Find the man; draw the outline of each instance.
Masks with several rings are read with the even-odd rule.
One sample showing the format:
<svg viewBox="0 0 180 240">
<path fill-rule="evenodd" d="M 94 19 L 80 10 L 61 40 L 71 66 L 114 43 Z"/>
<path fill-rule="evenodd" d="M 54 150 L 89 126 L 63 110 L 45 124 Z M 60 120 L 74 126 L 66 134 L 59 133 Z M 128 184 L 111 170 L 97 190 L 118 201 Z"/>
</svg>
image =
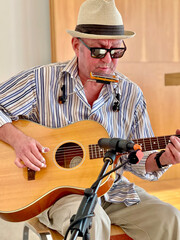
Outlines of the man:
<svg viewBox="0 0 180 240">
<path fill-rule="evenodd" d="M 94 120 L 102 124 L 108 132 L 110 137 L 114 137 L 126 139 L 133 139 L 149 137 L 153 136 L 146 108 L 146 104 L 140 88 L 123 75 L 115 71 L 119 58 L 122 57 L 126 50 L 124 39 L 134 37 L 134 32 L 124 31 L 122 19 L 113 0 L 86 0 L 82 5 L 79 12 L 78 21 L 75 31 L 68 31 L 72 36 L 72 44 L 76 57 L 67 63 L 60 64 L 58 63 L 31 69 L 16 76 L 0 85 L 1 100 L 0 139 L 8 143 L 15 149 L 16 155 L 15 163 L 19 168 L 28 167 L 38 172 L 47 165 L 42 153 L 50 150 L 35 140 L 25 135 L 12 125 L 10 121 L 22 118 L 28 119 L 49 127 L 62 127 L 74 122 L 86 119 Z M 170 240 L 180 240 L 180 212 L 173 207 L 148 194 L 142 189 L 132 184 L 122 176 L 123 171 L 128 170 L 142 178 L 152 180 L 156 180 L 168 169 L 170 164 L 178 164 L 180 160 L 180 139 L 174 136 L 163 152 L 145 152 L 143 159 L 138 165 L 127 164 L 122 170 L 118 171 L 119 179 L 102 199 L 102 203 L 96 205 L 93 223 L 90 233 L 91 239 L 110 240 L 110 222 L 121 226 L 132 239 Z M 40 221 L 64 235 L 70 223 L 71 216 L 76 213 L 83 196 L 73 194 L 62 198 L 39 216 Z M 91 71 L 97 74 L 115 74 L 118 79 L 118 83 L 105 84 L 89 81 Z M 177 130 L 176 134 L 180 134 L 180 130 Z M 62 90 L 64 85 L 64 95 Z"/>
</svg>

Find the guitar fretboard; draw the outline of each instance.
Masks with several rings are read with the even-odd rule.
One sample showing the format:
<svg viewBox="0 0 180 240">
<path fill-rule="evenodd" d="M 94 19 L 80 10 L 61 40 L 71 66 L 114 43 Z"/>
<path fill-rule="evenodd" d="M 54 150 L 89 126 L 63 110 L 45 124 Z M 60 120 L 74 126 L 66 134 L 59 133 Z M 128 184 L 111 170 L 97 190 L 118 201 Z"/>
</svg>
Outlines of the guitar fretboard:
<svg viewBox="0 0 180 240">
<path fill-rule="evenodd" d="M 166 146 L 170 141 L 170 136 L 172 136 L 173 135 L 168 135 L 166 136 L 155 137 L 149 138 L 145 138 L 133 140 L 134 143 L 139 145 L 142 147 L 142 151 L 148 151 L 155 150 L 164 149 Z M 89 151 L 90 159 L 92 159 L 103 158 L 106 151 L 105 149 L 101 148 L 100 148 L 98 144 L 91 144 L 93 145 L 89 145 Z M 180 137 L 180 135 L 176 135 L 174 136 Z"/>
</svg>

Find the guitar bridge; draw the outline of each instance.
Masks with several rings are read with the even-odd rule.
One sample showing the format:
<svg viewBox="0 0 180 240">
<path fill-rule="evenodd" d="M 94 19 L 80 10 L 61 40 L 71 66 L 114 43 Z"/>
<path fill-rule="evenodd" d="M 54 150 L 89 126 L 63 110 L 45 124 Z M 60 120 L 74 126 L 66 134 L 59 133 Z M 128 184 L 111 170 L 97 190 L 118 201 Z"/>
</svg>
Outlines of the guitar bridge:
<svg viewBox="0 0 180 240">
<path fill-rule="evenodd" d="M 33 170 L 29 168 L 27 168 L 28 181 L 33 180 L 35 180 L 35 173 L 37 173 Z"/>
</svg>

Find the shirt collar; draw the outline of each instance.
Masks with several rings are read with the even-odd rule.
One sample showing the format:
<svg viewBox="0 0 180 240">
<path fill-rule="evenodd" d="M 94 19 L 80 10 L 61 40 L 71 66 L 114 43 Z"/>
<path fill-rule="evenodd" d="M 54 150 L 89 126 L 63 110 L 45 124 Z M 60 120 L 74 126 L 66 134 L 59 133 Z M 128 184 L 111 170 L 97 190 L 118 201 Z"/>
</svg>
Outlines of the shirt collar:
<svg viewBox="0 0 180 240">
<path fill-rule="evenodd" d="M 77 62 L 77 58 L 76 56 L 70 61 L 69 61 L 62 71 L 62 73 L 66 73 L 65 72 L 70 74 L 71 76 L 71 78 L 76 78 L 78 75 L 78 67 Z"/>
</svg>

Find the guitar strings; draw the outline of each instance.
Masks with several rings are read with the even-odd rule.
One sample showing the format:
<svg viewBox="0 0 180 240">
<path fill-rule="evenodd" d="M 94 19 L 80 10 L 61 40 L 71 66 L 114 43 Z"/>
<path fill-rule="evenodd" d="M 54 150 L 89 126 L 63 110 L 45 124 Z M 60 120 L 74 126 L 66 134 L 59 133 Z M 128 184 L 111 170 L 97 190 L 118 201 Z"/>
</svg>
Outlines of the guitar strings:
<svg viewBox="0 0 180 240">
<path fill-rule="evenodd" d="M 164 137 L 165 136 L 159 137 L 145 138 L 137 140 L 134 140 L 134 142 L 141 143 L 143 146 L 145 143 L 146 147 L 145 145 L 146 150 L 147 148 L 151 150 L 151 149 L 154 150 L 153 147 L 154 146 L 155 146 L 157 150 L 157 146 L 161 146 L 163 143 L 163 146 L 167 144 L 168 141 L 169 143 L 169 139 L 171 135 L 168 136 Z M 83 152 L 83 151 L 80 146 L 63 146 L 62 144 L 62 150 L 61 148 L 57 149 L 56 155 L 60 156 L 61 154 L 62 156 L 65 151 L 70 151 L 70 154 L 75 154 L 79 153 L 82 154 Z M 96 144 L 92 145 L 88 145 L 91 146 L 91 149 L 89 149 L 90 154 L 92 152 L 96 154 L 102 153 L 102 149 L 97 145 L 99 144 Z M 179 137 L 180 135 L 175 135 Z M 161 139 L 161 143 L 160 141 Z"/>
</svg>

